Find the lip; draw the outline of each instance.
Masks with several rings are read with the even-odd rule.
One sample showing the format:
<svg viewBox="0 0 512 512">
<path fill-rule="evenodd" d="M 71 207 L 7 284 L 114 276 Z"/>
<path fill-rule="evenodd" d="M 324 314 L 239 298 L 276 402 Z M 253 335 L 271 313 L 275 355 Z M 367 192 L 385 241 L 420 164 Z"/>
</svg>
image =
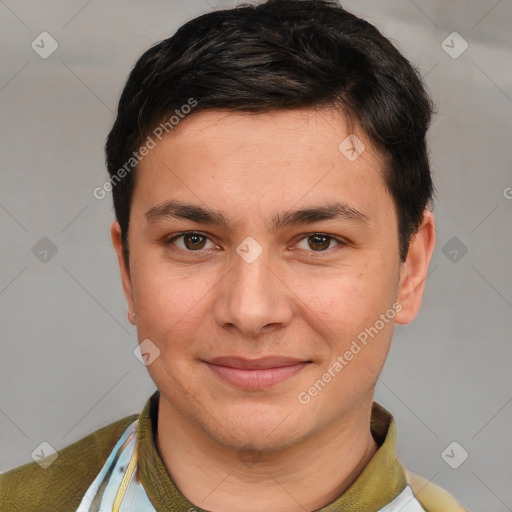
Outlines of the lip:
<svg viewBox="0 0 512 512">
<path fill-rule="evenodd" d="M 287 380 L 295 375 L 312 362 L 286 357 L 268 357 L 252 360 L 236 357 L 219 357 L 208 361 L 204 361 L 211 370 L 219 377 L 226 382 L 236 387 L 248 390 L 262 390 L 276 385 Z"/>
</svg>

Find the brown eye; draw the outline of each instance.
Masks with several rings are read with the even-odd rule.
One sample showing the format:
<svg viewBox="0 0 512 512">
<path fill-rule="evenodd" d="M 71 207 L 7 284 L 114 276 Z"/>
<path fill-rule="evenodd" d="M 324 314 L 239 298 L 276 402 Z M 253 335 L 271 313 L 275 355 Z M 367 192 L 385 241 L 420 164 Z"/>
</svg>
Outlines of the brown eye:
<svg viewBox="0 0 512 512">
<path fill-rule="evenodd" d="M 204 246 L 206 239 L 206 238 L 201 235 L 195 234 L 187 234 L 182 238 L 184 238 L 184 242 L 185 246 L 189 249 L 202 249 Z"/>
<path fill-rule="evenodd" d="M 309 235 L 303 238 L 300 242 L 301 243 L 307 240 L 307 247 L 302 246 L 301 249 L 311 250 L 314 252 L 325 252 L 330 248 L 331 242 L 335 241 L 337 245 L 345 245 L 344 241 L 333 236 L 321 233 L 314 233 L 316 234 Z"/>
<path fill-rule="evenodd" d="M 331 238 L 327 236 L 323 235 L 315 235 L 308 237 L 310 249 L 311 248 L 315 250 L 324 250 L 328 248 L 330 244 Z"/>
<path fill-rule="evenodd" d="M 175 245 L 181 249 L 191 252 L 196 252 L 204 249 L 208 239 L 205 235 L 195 232 L 188 232 L 179 234 L 169 239 L 167 243 Z M 182 239 L 182 243 L 177 243 L 175 242 Z"/>
</svg>

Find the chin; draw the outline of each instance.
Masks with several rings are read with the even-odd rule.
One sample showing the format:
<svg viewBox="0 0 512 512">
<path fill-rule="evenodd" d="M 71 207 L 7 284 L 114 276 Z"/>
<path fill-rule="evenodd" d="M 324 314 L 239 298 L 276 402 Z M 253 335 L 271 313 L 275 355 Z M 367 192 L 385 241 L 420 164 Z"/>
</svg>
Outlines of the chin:
<svg viewBox="0 0 512 512">
<path fill-rule="evenodd" d="M 296 438 L 287 431 L 283 431 L 278 435 L 269 435 L 268 428 L 264 430 L 256 430 L 253 428 L 247 428 L 247 430 L 237 432 L 232 436 L 228 436 L 224 433 L 218 437 L 212 437 L 217 443 L 236 452 L 238 456 L 244 457 L 247 452 L 258 452 L 261 454 L 266 453 L 281 452 L 293 446 L 300 441 L 301 437 Z"/>
<path fill-rule="evenodd" d="M 238 411 L 219 415 L 223 420 L 220 427 L 211 423 L 201 426 L 212 439 L 227 448 L 237 451 L 247 449 L 253 449 L 262 452 L 280 451 L 290 447 L 308 436 L 309 431 L 306 422 L 296 420 L 296 415 L 280 408 L 275 409 L 270 413 L 261 411 L 261 405 L 257 410 L 247 410 L 242 413 Z"/>
</svg>

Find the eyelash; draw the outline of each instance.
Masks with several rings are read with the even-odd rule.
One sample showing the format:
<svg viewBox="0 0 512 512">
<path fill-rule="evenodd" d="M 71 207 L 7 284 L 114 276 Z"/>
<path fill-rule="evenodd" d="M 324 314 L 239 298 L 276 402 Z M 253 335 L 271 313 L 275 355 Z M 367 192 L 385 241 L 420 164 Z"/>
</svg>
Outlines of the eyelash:
<svg viewBox="0 0 512 512">
<path fill-rule="evenodd" d="M 335 240 L 338 244 L 338 246 L 347 246 L 348 242 L 345 240 L 336 236 L 321 232 L 314 232 L 306 234 L 296 242 L 298 243 L 306 239 L 317 235 L 328 238 L 331 240 Z M 186 231 L 174 235 L 169 239 L 166 242 L 167 245 L 172 245 L 172 242 L 187 235 L 197 235 L 201 237 L 205 238 L 211 241 L 207 235 L 201 232 L 193 231 Z M 209 252 L 209 250 L 199 250 L 195 251 L 186 249 L 177 248 L 176 250 L 184 252 L 192 253 L 196 253 L 200 254 Z M 306 251 L 315 254 L 328 253 L 332 249 L 324 249 L 326 250 L 314 251 L 312 250 Z"/>
</svg>

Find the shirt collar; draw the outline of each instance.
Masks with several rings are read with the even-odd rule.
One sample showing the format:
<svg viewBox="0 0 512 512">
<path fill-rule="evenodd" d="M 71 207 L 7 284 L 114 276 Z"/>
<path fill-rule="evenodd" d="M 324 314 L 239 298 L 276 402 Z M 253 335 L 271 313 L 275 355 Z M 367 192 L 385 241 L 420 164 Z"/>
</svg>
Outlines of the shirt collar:
<svg viewBox="0 0 512 512">
<path fill-rule="evenodd" d="M 359 512 L 363 510 L 370 512 L 376 512 L 398 496 L 407 485 L 405 470 L 396 457 L 396 424 L 391 414 L 378 403 L 373 403 L 370 428 L 373 436 L 379 446 L 378 450 L 364 470 L 348 489 L 338 498 L 317 512 Z M 158 409 L 160 395 L 158 389 L 147 401 L 139 418 L 138 428 L 139 448 L 139 476 L 148 496 L 156 509 L 160 511 L 193 510 L 205 512 L 189 501 L 177 488 L 170 477 L 156 448 L 156 440 Z"/>
</svg>

